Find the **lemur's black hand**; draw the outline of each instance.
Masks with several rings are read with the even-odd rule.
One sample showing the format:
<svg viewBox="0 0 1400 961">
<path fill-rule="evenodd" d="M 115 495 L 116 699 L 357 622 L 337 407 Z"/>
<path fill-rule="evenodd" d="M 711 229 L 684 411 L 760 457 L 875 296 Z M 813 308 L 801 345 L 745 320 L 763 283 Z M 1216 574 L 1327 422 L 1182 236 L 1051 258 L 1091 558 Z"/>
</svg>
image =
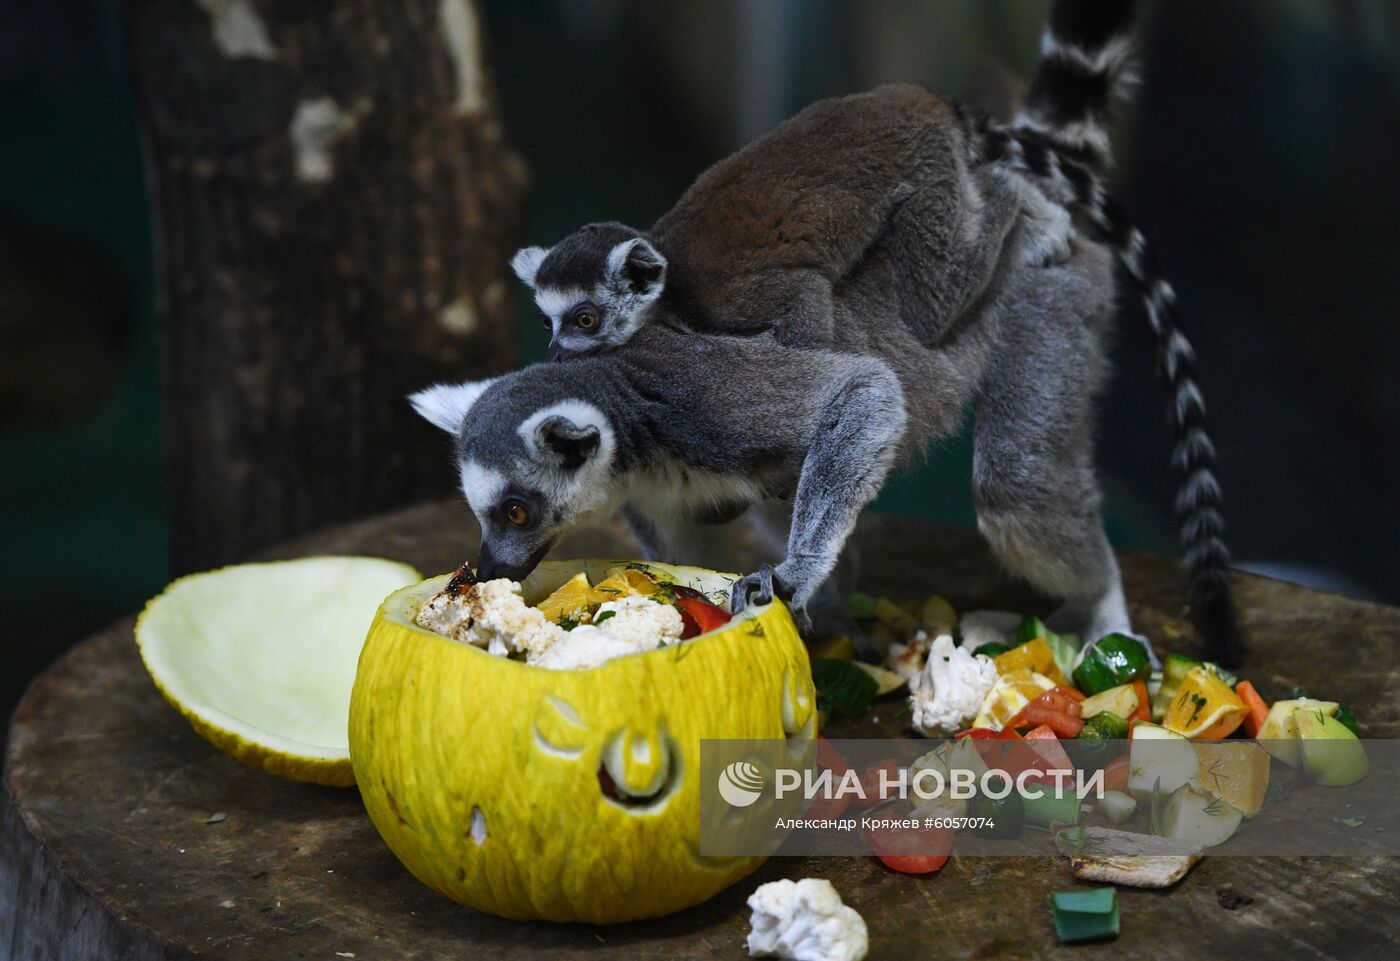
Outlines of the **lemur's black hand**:
<svg viewBox="0 0 1400 961">
<path fill-rule="evenodd" d="M 770 603 L 776 598 L 786 602 L 801 634 L 810 633 L 811 621 L 804 606 L 792 605 L 793 588 L 786 584 L 770 565 L 764 564 L 755 572 L 736 581 L 731 590 L 731 612 L 736 614 L 751 606 L 762 606 Z"/>
<path fill-rule="evenodd" d="M 750 606 L 761 606 L 771 603 L 774 599 L 777 582 L 773 568 L 765 563 L 755 572 L 738 579 L 731 588 L 731 613 L 738 614 Z"/>
</svg>

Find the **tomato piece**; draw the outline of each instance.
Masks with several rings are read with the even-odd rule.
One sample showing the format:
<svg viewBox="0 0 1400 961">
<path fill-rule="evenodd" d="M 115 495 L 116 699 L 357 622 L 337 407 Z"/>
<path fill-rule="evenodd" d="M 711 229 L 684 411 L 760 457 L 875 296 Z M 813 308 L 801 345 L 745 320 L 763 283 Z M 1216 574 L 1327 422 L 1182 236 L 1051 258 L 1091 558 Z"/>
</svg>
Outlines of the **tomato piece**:
<svg viewBox="0 0 1400 961">
<path fill-rule="evenodd" d="M 1032 703 L 1022 710 L 1012 721 L 1012 725 L 1018 727 L 1026 726 L 1039 728 L 1048 725 L 1055 733 L 1057 737 L 1076 738 L 1086 723 L 1078 716 L 1062 712 L 1038 703 Z"/>
<path fill-rule="evenodd" d="M 819 771 L 830 771 L 833 796 L 829 797 L 816 796 L 805 810 L 805 816 L 812 818 L 836 818 L 848 808 L 852 800 L 849 794 L 835 795 L 839 790 L 843 780 L 850 768 L 845 759 L 824 735 L 818 734 L 816 748 L 816 763 Z"/>
<path fill-rule="evenodd" d="M 824 797 L 820 795 L 816 796 L 804 811 L 804 817 L 814 819 L 834 819 L 844 813 L 851 804 L 852 798 L 849 794 L 843 794 L 839 796 Z M 839 786 L 839 780 L 834 780 L 832 789 L 834 793 Z"/>
<path fill-rule="evenodd" d="M 676 605 L 683 622 L 682 638 L 687 639 L 716 629 L 728 623 L 732 615 L 720 607 L 699 596 L 694 597 L 682 594 L 677 591 Z"/>
<path fill-rule="evenodd" d="M 973 728 L 957 733 L 954 739 L 967 739 L 978 740 L 997 739 L 998 733 L 988 728 Z"/>
<path fill-rule="evenodd" d="M 918 875 L 923 875 L 935 873 L 943 867 L 949 859 L 947 855 L 937 856 L 879 855 L 879 860 L 888 867 L 900 873 Z"/>
<path fill-rule="evenodd" d="M 979 741 L 977 748 L 988 767 L 998 769 L 1013 777 L 1028 769 L 1044 769 L 1045 765 L 1039 756 L 1025 745 L 1022 737 L 1014 728 L 1006 727 L 991 741 Z"/>
<path fill-rule="evenodd" d="M 1032 701 L 1008 722 L 1006 726 L 1019 729 L 1049 724 L 1060 737 L 1075 738 L 1083 728 L 1082 705 L 1068 693 L 1074 689 L 1060 685 L 1045 692 Z"/>
<path fill-rule="evenodd" d="M 818 733 L 816 760 L 820 768 L 832 771 L 835 779 L 839 780 L 850 768 L 843 756 L 824 735 Z"/>
<path fill-rule="evenodd" d="M 1062 695 L 1077 703 L 1085 700 L 1086 695 L 1074 687 L 1066 685 L 1057 685 L 1053 691 Z"/>
<path fill-rule="evenodd" d="M 1049 770 L 1073 770 L 1074 766 L 1068 755 L 1059 742 L 1059 737 L 1049 724 L 1044 724 L 1025 734 L 1025 744 L 1048 764 Z"/>
<path fill-rule="evenodd" d="M 887 828 L 866 830 L 865 838 L 875 856 L 888 867 L 900 873 L 920 875 L 935 873 L 947 863 L 954 841 L 954 831 L 948 827 L 921 827 L 915 828 Z"/>
<path fill-rule="evenodd" d="M 864 797 L 854 796 L 849 798 L 851 807 L 867 807 L 888 799 L 881 791 L 881 772 L 885 772 L 885 778 L 889 782 L 890 790 L 894 790 L 899 769 L 898 763 L 892 759 L 887 759 L 866 769 L 859 780 Z"/>
</svg>

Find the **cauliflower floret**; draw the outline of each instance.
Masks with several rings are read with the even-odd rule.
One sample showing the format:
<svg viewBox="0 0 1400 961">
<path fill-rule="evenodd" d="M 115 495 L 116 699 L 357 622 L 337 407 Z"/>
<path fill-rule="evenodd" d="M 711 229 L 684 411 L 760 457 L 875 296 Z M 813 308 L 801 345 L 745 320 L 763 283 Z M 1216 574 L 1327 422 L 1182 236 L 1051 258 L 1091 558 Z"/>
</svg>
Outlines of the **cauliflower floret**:
<svg viewBox="0 0 1400 961">
<path fill-rule="evenodd" d="M 635 647 L 591 625 L 582 625 L 566 633 L 560 641 L 540 654 L 526 657 L 529 663 L 546 668 L 560 670 L 581 670 L 596 667 L 612 659 L 638 652 Z"/>
<path fill-rule="evenodd" d="M 887 656 L 887 663 L 892 671 L 907 681 L 916 675 L 924 664 L 929 648 L 930 643 L 927 633 L 919 628 L 906 644 L 897 642 L 890 645 Z"/>
<path fill-rule="evenodd" d="M 975 716 L 985 696 L 996 683 L 997 671 L 994 662 L 984 655 L 972 655 L 968 647 L 955 647 L 951 635 L 942 635 L 934 640 L 923 669 L 910 680 L 909 705 L 912 711 L 912 725 L 925 736 L 954 731 Z"/>
<path fill-rule="evenodd" d="M 471 625 L 471 616 L 466 595 L 444 590 L 422 605 L 415 616 L 415 623 L 424 628 L 445 637 L 462 640 L 465 632 Z"/>
<path fill-rule="evenodd" d="M 472 606 L 473 625 L 468 629 L 466 640 L 478 646 L 485 646 L 492 654 L 507 654 L 515 650 L 538 655 L 556 643 L 565 633 L 562 628 L 548 620 L 542 612 L 525 604 L 521 594 L 521 585 L 517 582 L 502 578 L 478 584 L 474 592 L 468 592 L 474 598 Z"/>
<path fill-rule="evenodd" d="M 1023 615 L 1013 612 L 993 610 L 978 610 L 964 615 L 960 620 L 958 625 L 963 647 L 971 651 L 987 643 L 999 643 L 1008 647 L 1012 646 L 1015 633 L 1024 619 Z"/>
<path fill-rule="evenodd" d="M 531 664 L 553 669 L 585 669 L 597 666 L 611 659 L 649 650 L 678 641 L 683 630 L 683 623 L 677 608 L 639 595 L 629 595 L 600 605 L 591 624 L 578 627 L 564 634 L 560 641 L 539 654 L 532 654 L 527 659 Z"/>
<path fill-rule="evenodd" d="M 583 669 L 595 667 L 611 659 L 678 642 L 685 626 L 677 608 L 640 595 L 627 595 L 601 604 L 589 623 L 568 631 L 548 620 L 543 612 L 524 603 L 519 583 L 505 578 L 473 584 L 463 590 L 446 589 L 423 604 L 414 619 L 420 626 L 459 641 L 486 648 L 490 654 L 504 656 L 524 651 L 528 663 L 554 669 Z"/>
<path fill-rule="evenodd" d="M 525 604 L 521 595 L 521 584 L 502 578 L 475 584 L 459 594 L 448 590 L 437 595 L 421 608 L 414 619 L 420 626 L 463 642 L 486 648 L 490 654 L 505 656 L 516 650 L 538 655 L 556 643 L 565 633 L 562 628 L 547 620 L 542 612 Z"/>
<path fill-rule="evenodd" d="M 832 884 L 826 879 L 807 878 L 796 882 L 786 879 L 763 884 L 756 889 L 747 902 L 752 911 L 747 945 L 750 956 L 772 956 L 793 961 L 858 961 L 866 956 L 868 949 L 868 932 L 863 918 L 851 907 L 844 905 Z"/>
<path fill-rule="evenodd" d="M 668 604 L 663 604 L 641 595 L 630 595 L 601 604 L 594 616 L 593 623 L 606 633 L 633 645 L 639 650 L 649 650 L 660 644 L 671 644 L 678 640 L 684 629 L 683 621 L 677 608 Z M 610 610 L 614 616 L 604 617 Z"/>
</svg>

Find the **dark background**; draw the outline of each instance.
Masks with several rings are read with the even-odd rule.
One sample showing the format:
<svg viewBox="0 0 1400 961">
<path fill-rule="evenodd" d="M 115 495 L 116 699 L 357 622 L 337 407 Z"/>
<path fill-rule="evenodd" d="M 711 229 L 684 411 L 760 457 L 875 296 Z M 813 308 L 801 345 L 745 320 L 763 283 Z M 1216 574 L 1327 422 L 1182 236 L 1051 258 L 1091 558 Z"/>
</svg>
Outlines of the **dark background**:
<svg viewBox="0 0 1400 961">
<path fill-rule="evenodd" d="M 1231 542 L 1241 564 L 1364 597 L 1400 602 L 1399 469 L 1400 251 L 1400 6 L 1388 0 L 1173 0 L 1144 7 L 1141 86 L 1119 122 L 1117 188 L 1159 251 L 1184 305 L 1222 458 Z M 0 0 L 0 645 L 0 712 L 6 713 L 30 676 L 87 633 L 135 609 L 167 581 L 165 483 L 155 351 L 153 269 L 140 148 L 115 7 L 99 0 Z M 1031 66 L 1046 3 L 1023 0 L 484 0 L 488 41 L 508 136 L 532 168 L 529 241 L 547 245 L 586 220 L 616 219 L 647 226 L 705 166 L 812 100 L 895 80 L 912 80 L 992 108 L 1004 103 Z M 1122 546 L 1173 551 L 1166 428 L 1144 320 L 1130 305 L 1123 310 L 1117 379 L 1103 404 L 1102 457 L 1111 535 Z M 967 443 L 943 446 L 885 490 L 876 509 L 971 524 Z M 543 347 L 521 299 L 527 358 Z"/>
</svg>

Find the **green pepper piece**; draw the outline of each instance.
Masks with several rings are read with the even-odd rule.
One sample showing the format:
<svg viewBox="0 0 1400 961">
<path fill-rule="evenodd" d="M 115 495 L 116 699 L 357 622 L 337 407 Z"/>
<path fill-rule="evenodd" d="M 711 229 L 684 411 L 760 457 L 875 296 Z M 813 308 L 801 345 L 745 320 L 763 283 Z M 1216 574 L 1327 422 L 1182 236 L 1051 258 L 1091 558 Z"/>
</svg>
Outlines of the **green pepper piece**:
<svg viewBox="0 0 1400 961">
<path fill-rule="evenodd" d="M 975 656 L 981 654 L 990 658 L 994 658 L 1013 649 L 999 642 L 987 642 L 976 648 L 972 653 Z"/>
<path fill-rule="evenodd" d="M 1015 635 L 1015 645 L 1019 646 L 1035 639 L 1048 637 L 1050 633 L 1042 621 L 1037 617 L 1031 616 L 1021 623 Z"/>
<path fill-rule="evenodd" d="M 969 817 L 987 819 L 990 823 L 973 827 L 973 833 L 979 836 L 991 838 L 1015 838 L 1020 836 L 1022 832 L 1024 813 L 1023 800 L 1017 792 L 1013 791 L 1004 798 L 992 798 L 980 793 L 973 796 L 969 804 Z"/>
<path fill-rule="evenodd" d="M 1152 671 L 1146 648 L 1136 639 L 1120 634 L 1110 634 L 1102 639 L 1086 654 L 1074 673 L 1075 686 L 1085 693 L 1092 695 L 1116 686 L 1129 683 L 1140 678 L 1145 681 Z"/>
</svg>

